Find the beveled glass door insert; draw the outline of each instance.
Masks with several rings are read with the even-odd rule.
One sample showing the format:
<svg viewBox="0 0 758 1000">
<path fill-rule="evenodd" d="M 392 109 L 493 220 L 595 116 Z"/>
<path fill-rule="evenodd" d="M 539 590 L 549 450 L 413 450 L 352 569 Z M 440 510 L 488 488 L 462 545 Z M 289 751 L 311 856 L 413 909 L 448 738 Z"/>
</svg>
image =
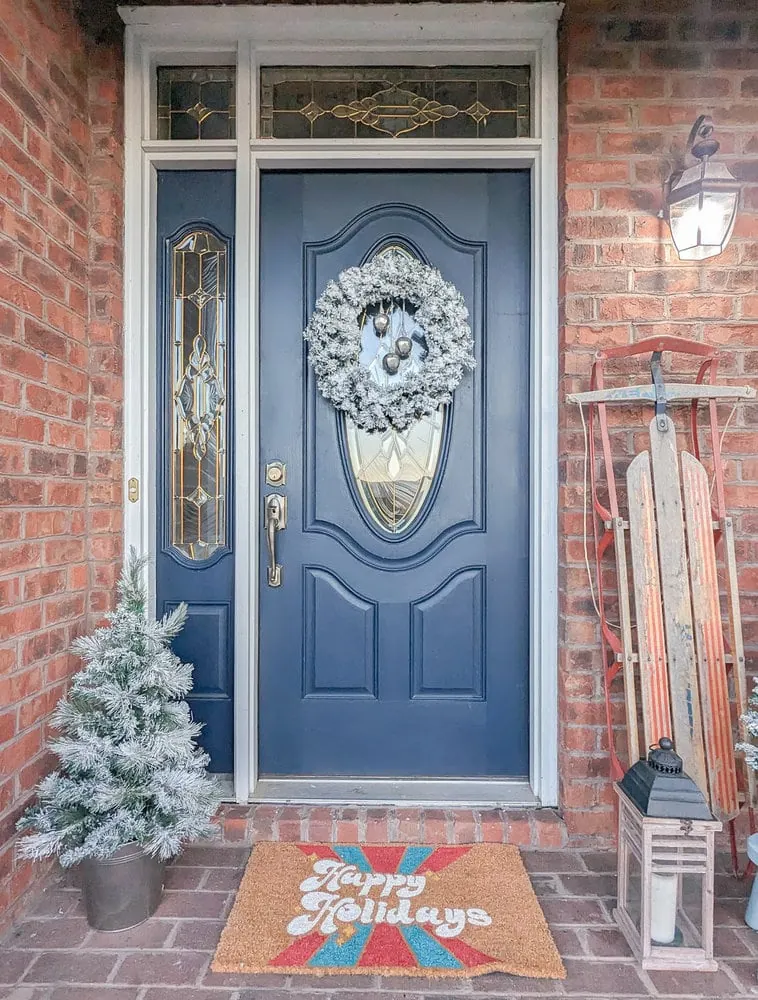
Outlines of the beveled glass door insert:
<svg viewBox="0 0 758 1000">
<path fill-rule="evenodd" d="M 171 450 L 172 500 L 170 518 L 171 545 L 191 560 L 207 559 L 226 543 L 227 417 L 227 244 L 211 231 L 198 228 L 179 237 L 169 248 L 172 269 L 171 312 L 172 357 L 170 374 L 173 399 L 171 429 Z"/>
<path fill-rule="evenodd" d="M 343 416 L 346 444 L 357 495 L 372 523 L 388 534 L 398 535 L 406 532 L 417 519 L 431 490 L 438 467 L 448 407 L 440 407 L 436 412 L 421 417 L 405 430 L 366 431 L 358 427 L 350 417 Z M 403 298 L 375 304 L 364 312 L 359 319 L 362 335 L 361 363 L 367 367 L 373 380 L 381 386 L 405 378 L 424 364 L 427 348 L 423 329 L 416 323 L 414 305 Z M 410 258 L 414 256 L 406 248 L 395 245 L 381 249 L 377 256 L 399 251 Z M 396 354 L 403 360 L 396 372 L 386 370 L 386 359 Z"/>
</svg>

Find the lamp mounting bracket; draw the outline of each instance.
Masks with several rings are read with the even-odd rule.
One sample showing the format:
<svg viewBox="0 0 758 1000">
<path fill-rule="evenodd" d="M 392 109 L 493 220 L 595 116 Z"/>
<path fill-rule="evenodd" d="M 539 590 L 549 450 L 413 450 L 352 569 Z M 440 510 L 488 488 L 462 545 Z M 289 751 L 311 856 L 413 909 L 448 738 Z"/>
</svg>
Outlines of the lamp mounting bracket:
<svg viewBox="0 0 758 1000">
<path fill-rule="evenodd" d="M 713 137 L 714 125 L 710 115 L 700 115 L 692 126 L 687 143 L 687 151 L 699 159 L 713 156 L 720 148 L 719 142 Z"/>
</svg>

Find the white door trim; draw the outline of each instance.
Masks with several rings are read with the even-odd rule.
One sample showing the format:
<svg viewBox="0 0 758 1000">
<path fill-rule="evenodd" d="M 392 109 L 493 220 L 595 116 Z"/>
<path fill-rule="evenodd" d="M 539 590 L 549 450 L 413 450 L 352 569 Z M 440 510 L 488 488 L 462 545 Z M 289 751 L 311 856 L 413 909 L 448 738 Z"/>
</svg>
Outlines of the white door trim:
<svg viewBox="0 0 758 1000">
<path fill-rule="evenodd" d="M 249 627 L 257 615 L 258 544 L 257 363 L 258 186 L 260 169 L 283 167 L 302 169 L 365 167 L 365 154 L 370 148 L 377 168 L 529 168 L 532 178 L 531 426 L 530 457 L 530 774 L 528 783 L 485 782 L 391 783 L 391 799 L 497 801 L 510 805 L 558 805 L 557 716 L 558 603 L 557 599 L 558 431 L 558 105 L 557 24 L 562 3 L 421 4 L 368 6 L 120 7 L 126 29 L 125 156 L 125 328 L 124 479 L 139 479 L 141 499 L 125 505 L 125 543 L 152 553 L 155 539 L 155 170 L 236 168 L 237 222 L 235 268 L 236 376 L 235 637 L 235 799 L 321 797 L 339 793 L 325 783 L 303 782 L 300 788 L 259 781 L 257 770 L 257 629 Z M 501 140 L 388 139 L 311 141 L 256 139 L 258 66 L 262 64 L 355 64 L 531 64 L 533 137 Z M 154 139 L 153 83 L 156 64 L 215 63 L 237 65 L 237 139 L 233 141 L 161 141 Z M 363 794 L 351 792 L 353 799 L 369 800 L 374 794 L 366 782 Z M 153 563 L 149 581 L 154 595 Z"/>
</svg>

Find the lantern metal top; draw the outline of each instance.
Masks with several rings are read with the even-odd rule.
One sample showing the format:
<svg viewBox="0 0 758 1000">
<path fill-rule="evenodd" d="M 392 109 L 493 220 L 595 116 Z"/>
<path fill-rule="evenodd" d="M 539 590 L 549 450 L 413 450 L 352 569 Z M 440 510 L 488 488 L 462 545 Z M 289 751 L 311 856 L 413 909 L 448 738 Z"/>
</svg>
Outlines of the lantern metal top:
<svg viewBox="0 0 758 1000">
<path fill-rule="evenodd" d="M 619 788 L 630 799 L 643 815 L 647 817 L 710 821 L 714 819 L 704 795 L 692 779 L 684 772 L 682 758 L 675 752 L 671 738 L 662 737 L 658 745 L 650 748 L 647 760 L 641 759 L 629 769 L 619 783 Z"/>
</svg>

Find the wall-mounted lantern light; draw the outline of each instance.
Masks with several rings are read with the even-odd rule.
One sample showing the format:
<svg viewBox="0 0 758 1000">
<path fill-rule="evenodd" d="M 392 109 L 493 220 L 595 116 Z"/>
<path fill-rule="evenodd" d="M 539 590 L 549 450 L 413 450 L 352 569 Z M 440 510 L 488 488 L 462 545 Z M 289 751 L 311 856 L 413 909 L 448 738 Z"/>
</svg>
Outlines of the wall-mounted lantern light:
<svg viewBox="0 0 758 1000">
<path fill-rule="evenodd" d="M 669 223 L 673 240 L 680 259 L 700 261 L 719 254 L 725 249 L 732 233 L 737 213 L 739 185 L 724 163 L 711 161 L 719 149 L 719 143 L 713 136 L 714 127 L 711 117 L 703 115 L 696 120 L 688 137 L 687 151 L 696 159 L 696 163 L 672 175 L 666 185 L 664 213 Z"/>
</svg>

